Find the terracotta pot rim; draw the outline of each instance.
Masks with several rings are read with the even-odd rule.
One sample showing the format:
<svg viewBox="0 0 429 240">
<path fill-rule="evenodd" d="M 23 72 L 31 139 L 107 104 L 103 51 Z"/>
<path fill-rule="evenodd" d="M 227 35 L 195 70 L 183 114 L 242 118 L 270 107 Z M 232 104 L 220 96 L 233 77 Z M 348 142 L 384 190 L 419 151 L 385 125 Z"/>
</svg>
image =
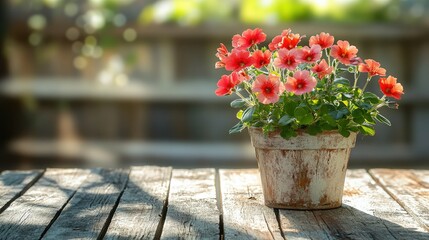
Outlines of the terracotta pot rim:
<svg viewBox="0 0 429 240">
<path fill-rule="evenodd" d="M 349 137 L 344 137 L 336 131 L 328 131 L 318 134 L 314 136 L 304 132 L 300 131 L 297 136 L 287 140 L 281 137 L 279 130 L 272 132 L 266 135 L 262 132 L 262 128 L 250 127 L 248 129 L 252 144 L 255 148 L 262 149 L 275 149 L 292 150 L 296 150 L 339 149 L 344 149 L 353 148 L 355 145 L 357 133 L 352 132 Z"/>
<path fill-rule="evenodd" d="M 304 129 L 298 129 L 297 132 L 298 136 L 306 136 L 306 135 L 310 136 L 327 135 L 341 135 L 338 130 L 333 130 L 323 131 L 323 132 L 316 135 L 311 135 L 307 133 L 306 133 Z M 250 126 L 252 127 L 248 127 L 248 130 L 263 132 L 261 127 L 256 127 Z M 276 135 L 280 134 L 280 129 L 278 129 L 271 132 L 267 136 Z M 351 134 L 353 133 L 352 131 Z"/>
</svg>

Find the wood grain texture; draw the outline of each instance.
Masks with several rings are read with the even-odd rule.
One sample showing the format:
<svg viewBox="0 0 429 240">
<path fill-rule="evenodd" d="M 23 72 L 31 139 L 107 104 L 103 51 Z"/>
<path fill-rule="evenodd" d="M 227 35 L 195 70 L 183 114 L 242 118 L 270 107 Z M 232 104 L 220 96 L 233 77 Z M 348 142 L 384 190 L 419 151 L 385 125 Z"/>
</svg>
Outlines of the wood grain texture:
<svg viewBox="0 0 429 240">
<path fill-rule="evenodd" d="M 44 172 L 41 170 L 35 170 L 31 171 L 6 171 L 1 173 L 0 178 L 0 213 L 3 212 L 6 207 L 16 198 L 28 189 L 40 176 Z"/>
<path fill-rule="evenodd" d="M 95 239 L 100 236 L 106 227 L 109 220 L 110 215 L 114 211 L 119 197 L 123 190 L 128 179 L 129 170 L 125 170 L 119 169 L 115 170 L 105 169 L 92 169 L 85 181 L 61 213 L 58 218 L 44 235 L 44 239 Z"/>
<path fill-rule="evenodd" d="M 69 169 L 47 169 L 43 176 L 27 191 L 20 197 L 13 202 L 0 216 L 0 235 L 2 239 L 39 239 L 45 230 L 75 192 L 85 179 L 88 172 L 87 170 Z"/>
<path fill-rule="evenodd" d="M 429 170 L 403 170 L 381 169 L 373 169 L 369 172 L 383 187 L 386 191 L 408 211 L 425 229 L 429 231 Z"/>
<path fill-rule="evenodd" d="M 301 212 L 293 211 L 280 210 L 280 221 L 283 232 L 286 239 L 428 239 L 429 236 L 410 215 L 379 186 L 374 181 L 365 170 L 349 170 L 347 174 L 342 207 L 337 209 L 326 211 Z"/>
<path fill-rule="evenodd" d="M 168 201 L 169 202 L 167 214 L 161 237 L 161 239 L 219 239 L 220 234 L 219 225 L 219 217 L 220 213 L 217 207 L 215 183 L 215 169 L 204 169 L 184 170 L 176 169 L 173 170 Z"/>
<path fill-rule="evenodd" d="M 131 170 L 128 183 L 111 222 L 104 239 L 154 239 L 160 226 L 163 212 L 166 207 L 172 169 L 161 167 L 133 167 Z"/>
<path fill-rule="evenodd" d="M 274 210 L 265 206 L 262 191 L 260 176 L 257 169 L 241 169 L 239 170 L 220 170 L 220 181 L 222 201 L 224 233 L 225 239 L 283 239 L 279 227 Z"/>
</svg>

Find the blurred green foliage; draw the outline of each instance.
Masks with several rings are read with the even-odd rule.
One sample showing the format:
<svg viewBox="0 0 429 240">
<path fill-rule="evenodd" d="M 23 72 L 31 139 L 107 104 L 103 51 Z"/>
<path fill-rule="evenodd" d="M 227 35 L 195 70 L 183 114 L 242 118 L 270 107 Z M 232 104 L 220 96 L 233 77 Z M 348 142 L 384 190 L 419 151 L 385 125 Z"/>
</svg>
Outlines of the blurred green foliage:
<svg viewBox="0 0 429 240">
<path fill-rule="evenodd" d="M 144 24 L 155 23 L 178 23 L 182 25 L 193 25 L 208 22 L 218 22 L 235 20 L 243 23 L 260 24 L 274 24 L 283 22 L 304 21 L 351 22 L 401 21 L 410 22 L 420 21 L 428 18 L 429 1 L 425 0 L 240 0 L 236 1 L 224 0 L 160 0 L 143 9 L 139 18 L 140 22 Z"/>
</svg>

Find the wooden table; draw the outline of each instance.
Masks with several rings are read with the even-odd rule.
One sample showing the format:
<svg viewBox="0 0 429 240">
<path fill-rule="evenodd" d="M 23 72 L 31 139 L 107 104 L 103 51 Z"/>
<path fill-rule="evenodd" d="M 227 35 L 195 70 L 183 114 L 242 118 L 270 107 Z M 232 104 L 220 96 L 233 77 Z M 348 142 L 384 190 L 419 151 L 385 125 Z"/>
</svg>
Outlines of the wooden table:
<svg viewBox="0 0 429 240">
<path fill-rule="evenodd" d="M 348 171 L 342 207 L 334 210 L 308 211 L 296 211 L 272 209 L 264 206 L 258 170 L 254 169 L 174 169 L 163 167 L 144 166 L 127 169 L 52 169 L 28 171 L 5 171 L 0 176 L 0 239 L 67 239 L 71 238 L 88 239 L 179 239 L 345 239 L 429 239 L 429 170 L 391 170 L 387 169 L 357 170 Z"/>
</svg>

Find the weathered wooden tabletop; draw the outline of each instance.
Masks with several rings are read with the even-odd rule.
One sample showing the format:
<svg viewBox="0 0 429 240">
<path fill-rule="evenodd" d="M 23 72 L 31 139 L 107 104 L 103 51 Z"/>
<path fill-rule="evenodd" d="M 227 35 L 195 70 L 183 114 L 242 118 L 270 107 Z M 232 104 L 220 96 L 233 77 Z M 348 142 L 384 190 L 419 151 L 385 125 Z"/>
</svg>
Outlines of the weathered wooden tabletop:
<svg viewBox="0 0 429 240">
<path fill-rule="evenodd" d="M 296 211 L 272 209 L 264 206 L 259 174 L 256 169 L 221 170 L 211 169 L 175 169 L 149 166 L 126 169 L 54 169 L 27 171 L 5 171 L 0 176 L 0 239 L 103 239 L 265 239 L 429 239 L 429 170 L 391 170 L 387 169 L 357 170 L 349 170 L 344 191 L 343 207 L 332 210 L 310 211 Z"/>
</svg>

